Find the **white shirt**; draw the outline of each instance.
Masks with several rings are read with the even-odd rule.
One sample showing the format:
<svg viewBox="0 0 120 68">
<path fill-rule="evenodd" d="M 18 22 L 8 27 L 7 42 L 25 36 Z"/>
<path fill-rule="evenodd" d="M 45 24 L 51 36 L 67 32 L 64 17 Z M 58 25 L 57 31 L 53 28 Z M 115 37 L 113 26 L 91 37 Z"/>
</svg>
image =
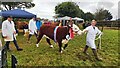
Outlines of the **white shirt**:
<svg viewBox="0 0 120 68">
<path fill-rule="evenodd" d="M 30 31 L 31 29 L 30 34 L 34 34 L 34 32 L 37 33 L 36 20 L 35 22 L 32 18 L 29 22 L 29 29 Z"/>
<path fill-rule="evenodd" d="M 5 20 L 4 22 L 3 20 L 2 27 L 2 34 L 3 36 L 7 36 L 8 37 L 3 40 L 8 41 L 13 41 L 15 39 L 12 37 L 15 37 L 14 32 L 16 32 L 14 25 L 14 22 L 12 20 L 11 23 L 7 20 Z"/>
</svg>

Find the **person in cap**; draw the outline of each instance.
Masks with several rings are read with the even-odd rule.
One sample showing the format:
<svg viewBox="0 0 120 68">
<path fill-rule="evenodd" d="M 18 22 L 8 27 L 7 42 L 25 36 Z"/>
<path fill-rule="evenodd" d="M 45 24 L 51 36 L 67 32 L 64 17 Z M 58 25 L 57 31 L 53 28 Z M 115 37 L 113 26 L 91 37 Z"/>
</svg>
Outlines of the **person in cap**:
<svg viewBox="0 0 120 68">
<path fill-rule="evenodd" d="M 15 28 L 14 23 L 12 20 L 12 16 L 8 16 L 7 20 L 3 21 L 2 26 L 2 35 L 4 39 L 6 42 L 5 46 L 7 46 L 7 49 L 10 50 L 9 45 L 10 41 L 13 41 L 15 46 L 16 46 L 17 50 L 20 51 L 24 49 L 20 48 L 19 47 L 16 40 L 16 34 L 15 36 L 16 32 Z"/>
<path fill-rule="evenodd" d="M 28 43 L 32 35 L 35 35 L 37 38 L 37 30 L 36 21 L 36 17 L 33 17 L 29 22 L 28 26 L 29 32 L 28 41 Z"/>
<path fill-rule="evenodd" d="M 92 50 L 94 55 L 97 60 L 102 60 L 99 58 L 98 57 L 96 49 L 95 40 L 96 35 L 99 35 L 103 33 L 95 26 L 97 22 L 94 20 L 92 20 L 91 24 L 92 25 L 87 27 L 83 30 L 83 34 L 85 32 L 87 32 L 86 43 L 86 45 L 83 52 L 84 53 L 88 55 L 86 52 L 89 46 L 90 47 L 91 47 Z"/>
</svg>

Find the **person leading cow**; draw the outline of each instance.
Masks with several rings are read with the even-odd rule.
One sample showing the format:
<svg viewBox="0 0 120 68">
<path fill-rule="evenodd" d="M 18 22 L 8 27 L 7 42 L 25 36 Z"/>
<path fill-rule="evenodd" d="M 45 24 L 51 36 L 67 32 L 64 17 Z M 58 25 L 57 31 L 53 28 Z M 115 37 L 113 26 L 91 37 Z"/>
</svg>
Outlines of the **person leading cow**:
<svg viewBox="0 0 120 68">
<path fill-rule="evenodd" d="M 94 20 L 92 20 L 91 24 L 92 25 L 87 27 L 82 31 L 83 33 L 87 32 L 86 43 L 86 45 L 83 52 L 84 53 L 88 55 L 86 52 L 89 46 L 90 47 L 91 47 L 92 50 L 94 55 L 97 60 L 101 60 L 102 59 L 98 58 L 96 47 L 95 43 L 95 39 L 96 35 L 99 35 L 103 33 L 95 26 L 97 22 Z"/>
</svg>

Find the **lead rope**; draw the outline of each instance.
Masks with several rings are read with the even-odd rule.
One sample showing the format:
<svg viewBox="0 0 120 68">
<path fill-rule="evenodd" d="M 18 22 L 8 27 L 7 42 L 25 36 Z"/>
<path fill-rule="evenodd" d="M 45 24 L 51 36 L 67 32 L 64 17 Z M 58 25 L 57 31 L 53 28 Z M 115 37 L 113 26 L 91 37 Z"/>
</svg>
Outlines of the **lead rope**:
<svg viewBox="0 0 120 68">
<path fill-rule="evenodd" d="M 99 37 L 94 40 L 99 40 L 98 47 L 98 49 L 101 49 L 101 43 L 102 45 L 101 41 L 102 43 L 101 39 L 102 41 L 101 37 L 102 39 L 102 33 L 98 36 Z M 102 26 L 101 32 L 103 32 L 103 28 Z"/>
</svg>

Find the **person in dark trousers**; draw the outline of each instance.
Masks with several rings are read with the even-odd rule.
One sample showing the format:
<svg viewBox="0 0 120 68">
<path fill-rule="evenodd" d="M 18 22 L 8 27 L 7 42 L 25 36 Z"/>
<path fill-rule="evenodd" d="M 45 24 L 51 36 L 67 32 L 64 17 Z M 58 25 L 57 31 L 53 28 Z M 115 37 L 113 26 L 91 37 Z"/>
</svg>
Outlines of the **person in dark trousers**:
<svg viewBox="0 0 120 68">
<path fill-rule="evenodd" d="M 86 45 L 83 52 L 84 53 L 87 55 L 88 55 L 87 52 L 89 46 L 92 50 L 94 55 L 97 60 L 102 60 L 98 57 L 95 43 L 95 39 L 96 35 L 101 35 L 103 33 L 95 26 L 97 22 L 94 20 L 92 20 L 91 24 L 92 25 L 87 27 L 82 31 L 84 32 L 82 33 L 87 32 L 86 43 Z"/>
<path fill-rule="evenodd" d="M 4 45 L 6 45 L 8 50 L 10 50 L 9 45 L 11 40 L 12 42 L 13 40 L 15 47 L 16 45 L 16 47 L 18 51 L 22 51 L 24 49 L 20 48 L 19 47 L 16 40 L 16 32 L 15 28 L 14 23 L 12 20 L 12 16 L 8 16 L 7 20 L 3 21 L 2 26 L 2 33 L 3 37 L 6 42 L 6 44 Z"/>
<path fill-rule="evenodd" d="M 36 17 L 33 17 L 29 22 L 28 26 L 29 30 L 28 43 L 30 43 L 30 41 L 29 41 L 32 35 L 35 35 L 37 39 L 38 34 L 37 36 L 37 30 L 36 21 Z"/>
</svg>

